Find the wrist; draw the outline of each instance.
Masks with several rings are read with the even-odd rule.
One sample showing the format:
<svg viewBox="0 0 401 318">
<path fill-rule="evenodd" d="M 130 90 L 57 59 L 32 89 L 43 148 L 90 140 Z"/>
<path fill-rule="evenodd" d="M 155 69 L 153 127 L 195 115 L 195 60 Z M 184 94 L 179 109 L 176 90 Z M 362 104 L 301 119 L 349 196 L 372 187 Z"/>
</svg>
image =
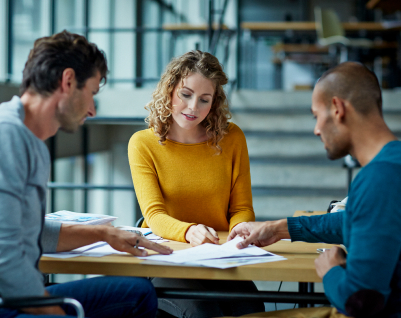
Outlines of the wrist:
<svg viewBox="0 0 401 318">
<path fill-rule="evenodd" d="M 107 242 L 108 239 L 110 235 L 110 232 L 116 228 L 113 227 L 101 225 L 98 225 L 95 230 L 94 236 L 97 240 L 98 241 L 102 241 Z"/>
<path fill-rule="evenodd" d="M 231 231 L 235 229 L 238 225 L 245 223 L 247 222 L 241 222 L 239 223 L 238 223 L 232 227 L 234 228 L 231 229 Z"/>
<path fill-rule="evenodd" d="M 191 225 L 188 229 L 185 235 L 185 240 L 189 243 L 190 243 L 190 239 L 192 235 L 194 227 L 195 227 L 195 225 Z"/>
<path fill-rule="evenodd" d="M 279 240 L 284 239 L 291 239 L 288 229 L 287 219 L 280 219 L 282 220 L 273 221 L 272 223 L 273 229 L 273 231 Z"/>
</svg>

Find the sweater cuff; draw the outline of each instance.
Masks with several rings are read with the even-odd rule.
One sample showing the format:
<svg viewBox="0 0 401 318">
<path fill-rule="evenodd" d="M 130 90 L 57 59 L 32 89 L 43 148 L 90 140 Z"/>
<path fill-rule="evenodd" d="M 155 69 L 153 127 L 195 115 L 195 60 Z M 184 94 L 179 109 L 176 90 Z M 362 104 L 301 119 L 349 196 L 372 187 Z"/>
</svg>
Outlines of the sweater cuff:
<svg viewBox="0 0 401 318">
<path fill-rule="evenodd" d="M 41 238 L 41 242 L 43 251 L 43 253 L 51 253 L 56 252 L 59 236 L 61 226 L 61 222 L 58 222 L 45 220 Z"/>
<path fill-rule="evenodd" d="M 194 225 L 195 225 L 196 227 L 197 223 L 189 223 L 188 225 L 183 232 L 183 236 L 178 240 L 186 243 L 190 243 L 186 240 L 186 235 L 190 227 Z"/>
<path fill-rule="evenodd" d="M 301 241 L 305 239 L 303 239 L 302 230 L 303 226 L 302 225 L 300 222 L 300 218 L 298 217 L 288 217 L 287 219 L 287 223 L 288 229 L 291 239 L 292 243 L 294 241 Z"/>
</svg>

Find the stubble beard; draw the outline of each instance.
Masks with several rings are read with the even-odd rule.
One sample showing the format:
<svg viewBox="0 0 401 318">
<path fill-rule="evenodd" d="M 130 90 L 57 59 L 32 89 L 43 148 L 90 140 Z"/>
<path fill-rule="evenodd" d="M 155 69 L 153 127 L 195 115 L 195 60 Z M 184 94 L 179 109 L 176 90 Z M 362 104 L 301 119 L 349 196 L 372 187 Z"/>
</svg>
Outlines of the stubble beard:
<svg viewBox="0 0 401 318">
<path fill-rule="evenodd" d="M 78 119 L 75 113 L 76 113 L 74 105 L 74 101 L 70 101 L 68 105 L 65 105 L 64 110 L 64 112 L 59 112 L 61 111 L 57 110 L 56 115 L 57 119 L 60 124 L 60 128 L 59 129 L 63 131 L 68 133 L 72 133 L 76 132 L 79 128 L 81 119 Z"/>
</svg>

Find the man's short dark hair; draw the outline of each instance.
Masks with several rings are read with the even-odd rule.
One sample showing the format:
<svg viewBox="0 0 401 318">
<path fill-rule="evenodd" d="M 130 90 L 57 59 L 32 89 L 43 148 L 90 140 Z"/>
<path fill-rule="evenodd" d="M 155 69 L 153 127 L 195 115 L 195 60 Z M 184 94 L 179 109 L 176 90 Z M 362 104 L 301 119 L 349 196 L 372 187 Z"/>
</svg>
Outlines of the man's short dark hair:
<svg viewBox="0 0 401 318">
<path fill-rule="evenodd" d="M 20 89 L 21 95 L 27 91 L 31 91 L 46 96 L 50 95 L 59 87 L 63 72 L 66 68 L 71 68 L 74 70 L 78 89 L 84 87 L 86 80 L 96 75 L 98 70 L 101 76 L 101 80 L 105 83 L 107 79 L 107 73 L 108 71 L 106 58 L 104 52 L 98 49 L 96 45 L 90 42 L 83 36 L 69 32 L 65 30 L 60 33 L 47 37 L 40 38 L 35 41 L 33 49 L 31 50 L 23 72 L 23 79 Z"/>
<path fill-rule="evenodd" d="M 377 78 L 375 74 L 362 64 L 357 62 L 346 62 L 340 64 L 337 66 L 330 69 L 323 74 L 317 83 L 323 86 L 324 93 L 329 106 L 331 103 L 331 98 L 336 96 L 350 102 L 357 111 L 362 114 L 367 114 L 373 111 L 379 110 L 380 114 L 382 113 L 382 98 L 380 86 Z"/>
</svg>

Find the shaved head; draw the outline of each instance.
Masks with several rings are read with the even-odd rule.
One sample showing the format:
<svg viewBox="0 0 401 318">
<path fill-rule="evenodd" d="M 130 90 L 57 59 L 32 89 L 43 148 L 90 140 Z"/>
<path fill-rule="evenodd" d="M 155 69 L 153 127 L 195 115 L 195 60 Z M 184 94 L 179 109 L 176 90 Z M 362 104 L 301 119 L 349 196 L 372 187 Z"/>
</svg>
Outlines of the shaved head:
<svg viewBox="0 0 401 318">
<path fill-rule="evenodd" d="M 382 115 L 382 99 L 380 87 L 376 75 L 363 65 L 356 62 L 345 62 L 325 72 L 318 81 L 317 84 L 323 93 L 327 106 L 331 105 L 331 100 L 334 96 L 348 101 L 355 109 L 358 112 L 365 115 L 378 111 Z"/>
</svg>

